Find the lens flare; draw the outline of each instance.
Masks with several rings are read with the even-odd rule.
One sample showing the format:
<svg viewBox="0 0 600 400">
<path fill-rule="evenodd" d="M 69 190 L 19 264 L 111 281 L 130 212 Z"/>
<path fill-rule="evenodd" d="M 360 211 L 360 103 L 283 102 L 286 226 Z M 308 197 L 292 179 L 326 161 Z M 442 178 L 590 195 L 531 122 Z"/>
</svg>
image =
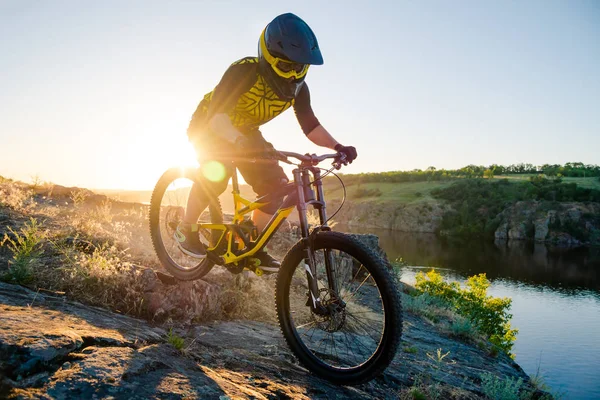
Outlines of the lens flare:
<svg viewBox="0 0 600 400">
<path fill-rule="evenodd" d="M 205 178 L 213 182 L 217 182 L 221 181 L 226 178 L 226 173 L 225 166 L 221 163 L 217 161 L 211 161 L 204 163 L 201 167 L 202 173 Z"/>
</svg>

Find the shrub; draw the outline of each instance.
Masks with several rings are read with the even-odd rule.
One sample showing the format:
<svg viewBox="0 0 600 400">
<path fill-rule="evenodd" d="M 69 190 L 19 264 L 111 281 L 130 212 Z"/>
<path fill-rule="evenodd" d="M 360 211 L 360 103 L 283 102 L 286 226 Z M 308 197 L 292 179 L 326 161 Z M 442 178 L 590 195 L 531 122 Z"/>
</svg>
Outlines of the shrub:
<svg viewBox="0 0 600 400">
<path fill-rule="evenodd" d="M 451 323 L 450 327 L 451 333 L 453 336 L 465 339 L 470 339 L 473 335 L 473 333 L 477 331 L 477 327 L 474 324 L 470 319 L 463 317 L 459 316 Z"/>
<path fill-rule="evenodd" d="M 4 184 L 0 189 L 0 206 L 4 206 L 16 210 L 21 211 L 26 209 L 34 203 L 32 198 L 33 192 L 21 185 L 12 183 L 8 180 L 8 184 Z"/>
<path fill-rule="evenodd" d="M 508 207 L 519 201 L 545 201 L 547 207 L 558 202 L 576 201 L 583 202 L 591 201 L 600 202 L 600 190 L 582 188 L 573 183 L 562 183 L 557 180 L 550 180 L 540 175 L 531 177 L 528 181 L 509 183 L 504 180 L 497 182 L 491 180 L 471 179 L 460 180 L 445 188 L 432 190 L 432 195 L 437 198 L 445 200 L 451 205 L 453 210 L 445 213 L 442 220 L 441 229 L 451 235 L 465 238 L 474 237 L 485 237 L 492 238 L 500 222 L 499 214 Z M 533 231 L 531 226 L 527 233 L 533 237 Z"/>
<path fill-rule="evenodd" d="M 445 282 L 441 275 L 432 270 L 426 274 L 418 273 L 416 277 L 416 289 L 431 296 L 439 298 L 451 305 L 458 314 L 463 316 L 473 322 L 479 331 L 487 336 L 492 344 L 496 346 L 509 355 L 516 337 L 517 329 L 511 329 L 510 322 L 512 315 L 508 313 L 511 305 L 511 298 L 496 298 L 487 295 L 487 289 L 490 284 L 484 273 L 468 278 L 465 289 L 457 282 Z"/>
<path fill-rule="evenodd" d="M 23 226 L 18 232 L 9 227 L 10 234 L 5 234 L 3 239 L 0 243 L 0 246 L 6 246 L 12 253 L 12 259 L 9 260 L 9 270 L 2 276 L 2 280 L 23 284 L 30 283 L 33 279 L 33 269 L 38 262 L 43 252 L 42 243 L 44 236 L 36 219 L 30 217 L 30 221 Z"/>
<path fill-rule="evenodd" d="M 481 375 L 482 383 L 482 390 L 486 397 L 493 400 L 520 400 L 519 390 L 523 384 L 523 379 L 521 378 L 517 379 L 509 378 L 502 379 L 493 375 L 490 373 L 485 373 Z"/>
</svg>

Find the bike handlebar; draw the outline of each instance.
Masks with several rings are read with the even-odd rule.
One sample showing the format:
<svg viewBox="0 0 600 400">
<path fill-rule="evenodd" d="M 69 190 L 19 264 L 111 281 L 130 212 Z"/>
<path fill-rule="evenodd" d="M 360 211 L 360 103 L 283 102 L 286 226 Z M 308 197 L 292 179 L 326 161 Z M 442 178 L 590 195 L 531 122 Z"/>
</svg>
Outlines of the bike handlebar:
<svg viewBox="0 0 600 400">
<path fill-rule="evenodd" d="M 319 155 L 313 154 L 301 154 L 293 152 L 283 151 L 279 151 L 279 153 L 286 157 L 286 160 L 281 160 L 286 162 L 288 157 L 292 157 L 297 159 L 304 163 L 317 166 L 316 165 L 323 161 L 327 159 L 334 159 L 334 162 L 332 164 L 336 169 L 340 169 L 342 165 L 348 165 L 345 154 L 337 152 L 338 153 L 330 154 Z"/>
</svg>

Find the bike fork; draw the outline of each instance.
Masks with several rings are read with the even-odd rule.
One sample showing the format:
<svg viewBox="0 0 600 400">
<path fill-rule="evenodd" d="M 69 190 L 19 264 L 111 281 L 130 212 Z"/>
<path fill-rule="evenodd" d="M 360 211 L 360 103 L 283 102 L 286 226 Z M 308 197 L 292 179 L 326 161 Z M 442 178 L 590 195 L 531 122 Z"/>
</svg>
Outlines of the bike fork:
<svg viewBox="0 0 600 400">
<path fill-rule="evenodd" d="M 320 315 L 326 315 L 328 311 L 321 303 L 315 256 L 315 252 L 312 243 L 312 238 L 308 228 L 306 200 L 304 187 L 307 183 L 299 170 L 293 171 L 298 197 L 298 203 L 297 207 L 299 214 L 301 232 L 305 255 L 304 260 L 304 265 L 309 289 L 307 306 L 311 306 L 312 311 Z M 337 286 L 334 278 L 333 267 L 333 258 L 330 250 L 325 249 L 325 263 L 327 276 L 329 284 L 329 289 L 337 295 Z M 325 210 L 322 203 L 319 208 L 320 221 L 322 225 L 326 224 Z M 321 202 L 323 196 L 322 189 L 319 185 L 317 188 L 317 203 Z M 320 180 L 316 179 L 315 180 L 320 183 Z"/>
</svg>

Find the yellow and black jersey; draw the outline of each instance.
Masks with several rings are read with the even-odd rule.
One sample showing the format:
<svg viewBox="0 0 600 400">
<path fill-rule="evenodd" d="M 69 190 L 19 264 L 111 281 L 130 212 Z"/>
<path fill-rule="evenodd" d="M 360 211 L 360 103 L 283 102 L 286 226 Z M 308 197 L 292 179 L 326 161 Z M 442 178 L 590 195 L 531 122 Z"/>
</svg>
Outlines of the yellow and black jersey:
<svg viewBox="0 0 600 400">
<path fill-rule="evenodd" d="M 243 133 L 248 133 L 256 130 L 262 125 L 279 115 L 289 108 L 293 107 L 300 125 L 305 134 L 310 133 L 319 123 L 310 104 L 310 93 L 305 82 L 295 98 L 289 101 L 282 100 L 274 92 L 260 73 L 258 66 L 258 57 L 247 57 L 233 63 L 227 70 L 214 90 L 205 95 L 192 117 L 188 130 L 188 135 L 194 136 L 205 130 L 207 121 L 215 114 L 226 113 L 235 127 Z"/>
</svg>

